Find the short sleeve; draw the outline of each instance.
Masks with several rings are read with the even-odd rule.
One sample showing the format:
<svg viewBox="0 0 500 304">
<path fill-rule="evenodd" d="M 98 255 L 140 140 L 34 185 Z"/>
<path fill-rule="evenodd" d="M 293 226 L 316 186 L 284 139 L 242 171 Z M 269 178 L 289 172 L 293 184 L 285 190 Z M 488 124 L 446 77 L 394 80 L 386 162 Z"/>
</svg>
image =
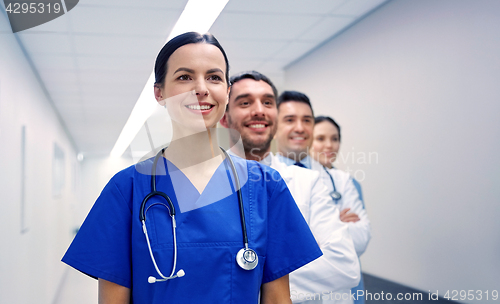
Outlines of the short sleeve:
<svg viewBox="0 0 500 304">
<path fill-rule="evenodd" d="M 131 266 L 131 211 L 132 183 L 128 181 L 128 177 L 122 171 L 113 177 L 105 187 L 89 213 L 63 258 L 63 262 L 92 277 L 104 279 L 126 287 L 131 288 L 132 273 Z"/>
<path fill-rule="evenodd" d="M 268 202 L 268 247 L 266 260 L 266 264 L 264 268 L 263 283 L 269 282 L 279 278 L 287 274 L 320 257 L 322 253 L 307 224 L 295 202 L 287 186 L 283 180 L 279 179 L 276 183 Z M 279 175 L 277 172 L 272 175 Z"/>
</svg>

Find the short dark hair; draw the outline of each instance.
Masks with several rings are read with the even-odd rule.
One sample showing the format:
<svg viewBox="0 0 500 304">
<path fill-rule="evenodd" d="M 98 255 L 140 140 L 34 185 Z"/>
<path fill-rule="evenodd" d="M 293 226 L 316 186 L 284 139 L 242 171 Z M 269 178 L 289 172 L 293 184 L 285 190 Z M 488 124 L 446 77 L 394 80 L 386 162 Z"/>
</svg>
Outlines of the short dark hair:
<svg viewBox="0 0 500 304">
<path fill-rule="evenodd" d="M 315 117 L 315 124 L 326 121 L 332 124 L 337 128 L 339 136 L 339 143 L 341 140 L 341 130 L 340 126 L 336 123 L 334 119 L 328 116 L 317 116 L 319 117 Z"/>
<path fill-rule="evenodd" d="M 314 117 L 314 114 L 312 106 L 308 97 L 303 93 L 296 91 L 284 91 L 279 97 L 277 103 L 278 110 L 282 103 L 294 101 L 297 102 L 301 102 L 307 104 L 310 108 L 313 115 Z"/>
<path fill-rule="evenodd" d="M 154 71 L 155 71 L 155 85 L 163 86 L 165 80 L 167 69 L 167 62 L 171 55 L 179 48 L 183 46 L 188 44 L 205 43 L 213 45 L 217 47 L 222 52 L 226 65 L 226 75 L 225 80 L 229 87 L 229 64 L 227 56 L 224 50 L 216 38 L 210 33 L 202 34 L 195 32 L 188 32 L 177 36 L 168 41 L 160 51 L 156 59 Z"/>
<path fill-rule="evenodd" d="M 256 81 L 260 81 L 261 80 L 265 82 L 271 86 L 275 99 L 278 97 L 278 92 L 276 88 L 270 79 L 264 75 L 256 71 L 251 70 L 253 71 L 248 71 L 242 72 L 231 77 L 229 81 L 231 86 L 235 83 L 241 80 L 246 79 L 252 79 Z M 231 96 L 231 92 L 230 90 L 229 97 Z"/>
</svg>

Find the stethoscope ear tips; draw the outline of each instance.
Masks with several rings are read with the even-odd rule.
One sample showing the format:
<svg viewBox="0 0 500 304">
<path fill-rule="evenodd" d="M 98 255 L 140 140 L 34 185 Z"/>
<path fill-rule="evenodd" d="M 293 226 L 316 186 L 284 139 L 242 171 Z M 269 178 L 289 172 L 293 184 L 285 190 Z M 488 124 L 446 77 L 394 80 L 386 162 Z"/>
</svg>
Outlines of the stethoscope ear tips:
<svg viewBox="0 0 500 304">
<path fill-rule="evenodd" d="M 152 276 L 148 277 L 148 283 L 150 283 L 163 282 L 171 279 L 183 277 L 185 274 L 184 270 L 182 269 L 180 269 L 176 274 L 176 275 L 168 277 L 163 277 L 163 279 L 158 279 Z"/>
<path fill-rule="evenodd" d="M 183 269 L 181 269 L 177 272 L 176 276 L 179 277 L 179 278 L 184 276 L 185 274 L 185 273 Z"/>
</svg>

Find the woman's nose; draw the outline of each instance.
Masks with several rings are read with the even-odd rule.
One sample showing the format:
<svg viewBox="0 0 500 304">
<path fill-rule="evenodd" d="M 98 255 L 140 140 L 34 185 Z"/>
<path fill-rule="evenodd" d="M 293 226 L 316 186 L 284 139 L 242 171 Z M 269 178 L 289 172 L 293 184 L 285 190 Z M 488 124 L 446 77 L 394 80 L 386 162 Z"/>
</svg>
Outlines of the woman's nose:
<svg viewBox="0 0 500 304">
<path fill-rule="evenodd" d="M 195 91 L 195 92 L 198 97 L 207 96 L 208 96 L 209 92 L 207 87 L 204 81 L 202 80 L 196 82 Z"/>
</svg>

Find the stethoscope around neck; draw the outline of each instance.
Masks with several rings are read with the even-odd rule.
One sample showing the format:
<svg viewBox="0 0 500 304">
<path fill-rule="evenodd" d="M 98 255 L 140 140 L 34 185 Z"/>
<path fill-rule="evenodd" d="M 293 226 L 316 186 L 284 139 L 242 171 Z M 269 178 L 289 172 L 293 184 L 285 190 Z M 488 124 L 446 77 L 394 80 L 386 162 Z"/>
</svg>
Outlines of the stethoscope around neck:
<svg viewBox="0 0 500 304">
<path fill-rule="evenodd" d="M 151 191 L 142 201 L 140 209 L 140 219 L 147 243 L 151 259 L 156 270 L 161 279 L 151 276 L 147 279 L 149 283 L 161 282 L 176 278 L 182 277 L 186 274 L 182 268 L 176 274 L 177 253 L 176 232 L 175 209 L 173 204 L 169 196 L 163 192 L 156 190 L 156 169 L 158 160 L 163 154 L 166 148 L 161 149 L 154 158 L 151 175 Z M 167 208 L 172 221 L 174 253 L 172 271 L 168 277 L 161 272 L 156 262 L 151 246 L 146 226 L 146 216 L 148 209 L 156 205 L 161 205 Z M 240 183 L 234 163 L 225 150 L 221 148 L 222 151 L 225 157 L 229 162 L 233 173 L 236 185 L 236 190 L 239 203 L 240 217 L 242 228 L 244 248 L 240 249 L 236 256 L 236 262 L 243 270 L 252 270 L 258 265 L 258 255 L 254 250 L 249 248 L 248 243 L 242 195 L 240 189 Z M 146 204 L 149 199 L 156 196 L 163 197 L 167 204 L 159 202 L 153 203 L 146 208 Z"/>
<path fill-rule="evenodd" d="M 329 193 L 331 194 L 330 195 L 335 202 L 336 205 L 338 202 L 342 197 L 342 196 L 336 189 L 335 183 L 332 176 L 326 167 L 323 167 L 323 168 L 329 176 L 333 187 L 333 191 Z"/>
</svg>

